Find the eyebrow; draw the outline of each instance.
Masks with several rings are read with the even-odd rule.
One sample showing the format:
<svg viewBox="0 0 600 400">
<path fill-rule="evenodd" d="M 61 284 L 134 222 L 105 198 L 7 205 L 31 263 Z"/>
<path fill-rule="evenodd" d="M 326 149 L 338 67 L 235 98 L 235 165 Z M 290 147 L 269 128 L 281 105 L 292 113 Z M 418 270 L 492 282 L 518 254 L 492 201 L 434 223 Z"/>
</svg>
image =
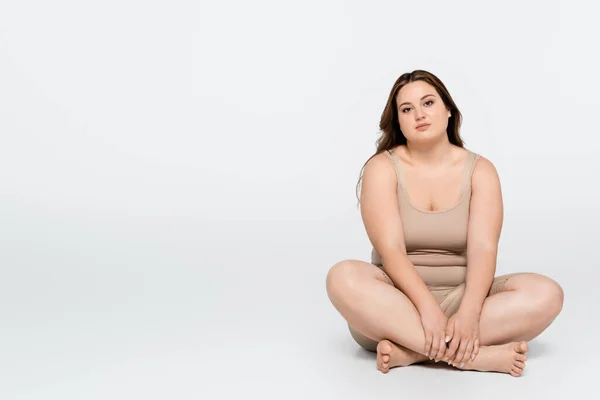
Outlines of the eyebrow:
<svg viewBox="0 0 600 400">
<path fill-rule="evenodd" d="M 433 96 L 433 94 L 428 94 L 424 96 L 420 99 L 422 100 L 429 96 Z M 405 104 L 412 104 L 409 102 L 405 102 L 401 104 L 397 107 L 399 108 Z"/>
</svg>

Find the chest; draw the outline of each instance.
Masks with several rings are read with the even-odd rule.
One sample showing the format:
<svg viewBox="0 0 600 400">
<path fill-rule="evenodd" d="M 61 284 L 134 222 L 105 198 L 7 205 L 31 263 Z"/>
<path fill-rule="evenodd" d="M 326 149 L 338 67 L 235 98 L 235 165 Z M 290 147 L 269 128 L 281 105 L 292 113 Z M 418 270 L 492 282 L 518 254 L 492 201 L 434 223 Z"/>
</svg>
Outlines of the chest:
<svg viewBox="0 0 600 400">
<path fill-rule="evenodd" d="M 420 210 L 431 212 L 441 211 L 449 209 L 455 206 L 461 195 L 463 187 L 463 172 L 461 167 L 452 167 L 445 169 L 430 170 L 413 168 L 408 167 L 404 169 L 405 193 L 412 206 Z"/>
</svg>

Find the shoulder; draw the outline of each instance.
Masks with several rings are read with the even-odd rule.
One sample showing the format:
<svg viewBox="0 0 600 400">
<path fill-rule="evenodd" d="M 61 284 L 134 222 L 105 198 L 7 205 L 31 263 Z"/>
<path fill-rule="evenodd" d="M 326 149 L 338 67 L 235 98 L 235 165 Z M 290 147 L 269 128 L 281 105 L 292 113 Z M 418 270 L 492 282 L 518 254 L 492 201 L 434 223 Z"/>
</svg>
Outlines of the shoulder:
<svg viewBox="0 0 600 400">
<path fill-rule="evenodd" d="M 365 165 L 364 172 L 365 177 L 368 176 L 374 177 L 378 176 L 383 177 L 388 176 L 395 175 L 395 169 L 394 164 L 389 154 L 386 154 L 388 150 L 384 150 L 384 151 L 373 156 L 369 159 Z"/>
<path fill-rule="evenodd" d="M 388 155 L 386 150 L 371 157 L 365 164 L 363 173 L 361 186 L 363 192 L 372 193 L 380 193 L 390 192 L 395 189 L 398 182 L 396 170 L 392 158 L 389 153 Z"/>
<path fill-rule="evenodd" d="M 499 184 L 499 175 L 496 167 L 493 162 L 489 159 L 477 153 L 471 181 L 474 188 L 483 187 L 488 187 L 491 185 L 495 186 Z"/>
</svg>

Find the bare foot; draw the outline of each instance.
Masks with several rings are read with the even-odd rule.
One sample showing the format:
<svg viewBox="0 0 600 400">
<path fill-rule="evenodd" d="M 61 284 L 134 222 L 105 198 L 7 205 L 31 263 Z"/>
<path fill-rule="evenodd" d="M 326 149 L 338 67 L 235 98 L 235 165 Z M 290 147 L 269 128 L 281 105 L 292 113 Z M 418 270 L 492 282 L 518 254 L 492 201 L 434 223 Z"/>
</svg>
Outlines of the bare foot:
<svg viewBox="0 0 600 400">
<path fill-rule="evenodd" d="M 478 354 L 475 360 L 466 362 L 463 367 L 457 365 L 456 368 L 467 370 L 473 370 L 491 372 L 497 372 L 508 373 L 513 376 L 517 377 L 521 375 L 526 364 L 528 347 L 528 343 L 524 341 L 500 345 L 490 346 L 481 346 Z"/>
<path fill-rule="evenodd" d="M 388 340 L 382 340 L 378 343 L 377 350 L 377 367 L 381 372 L 386 373 L 392 368 L 400 366 L 406 366 L 423 361 L 428 360 L 428 358 L 407 348 L 399 346 Z"/>
</svg>

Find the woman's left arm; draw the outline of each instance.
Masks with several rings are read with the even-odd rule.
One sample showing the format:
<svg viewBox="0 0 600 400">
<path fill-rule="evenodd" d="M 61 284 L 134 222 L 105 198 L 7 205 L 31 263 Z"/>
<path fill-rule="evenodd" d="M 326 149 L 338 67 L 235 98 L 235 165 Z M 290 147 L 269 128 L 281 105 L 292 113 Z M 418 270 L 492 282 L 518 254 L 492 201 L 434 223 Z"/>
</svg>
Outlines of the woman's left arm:
<svg viewBox="0 0 600 400">
<path fill-rule="evenodd" d="M 503 219 L 503 205 L 499 177 L 493 164 L 485 158 L 481 157 L 478 161 L 472 176 L 472 186 L 470 210 L 468 225 L 466 287 L 460 306 L 456 313 L 449 318 L 447 326 L 447 333 L 448 349 L 447 356 L 449 364 L 462 366 L 466 363 L 475 359 L 479 352 L 479 322 L 484 301 L 487 296 L 495 275 L 497 251 Z"/>
<path fill-rule="evenodd" d="M 472 189 L 469 220 L 468 225 L 466 285 L 465 292 L 458 311 L 466 314 L 480 316 L 484 300 L 487 296 L 495 275 L 499 240 L 503 223 L 503 203 L 500 180 L 495 166 L 486 158 L 480 156 L 472 176 Z"/>
</svg>

